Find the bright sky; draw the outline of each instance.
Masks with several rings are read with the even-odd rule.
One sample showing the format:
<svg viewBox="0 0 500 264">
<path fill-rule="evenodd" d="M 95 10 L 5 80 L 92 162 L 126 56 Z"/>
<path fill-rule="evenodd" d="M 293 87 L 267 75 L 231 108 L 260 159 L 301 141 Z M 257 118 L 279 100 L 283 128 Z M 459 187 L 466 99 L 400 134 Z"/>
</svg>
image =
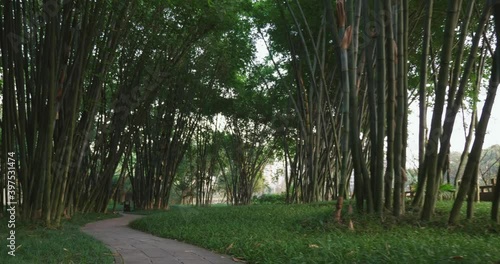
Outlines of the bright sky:
<svg viewBox="0 0 500 264">
<path fill-rule="evenodd" d="M 415 167 L 418 162 L 418 136 L 419 118 L 418 101 L 416 100 L 410 107 L 411 113 L 409 117 L 407 156 L 408 158 L 407 167 Z M 493 145 L 500 144 L 500 100 L 498 94 L 497 96 L 492 111 L 488 126 L 487 133 L 483 146 L 483 150 Z M 465 136 L 463 126 L 463 121 L 462 110 L 457 115 L 451 140 L 451 151 L 462 152 L 465 144 Z M 480 118 L 486 96 L 486 92 L 483 86 L 483 89 L 480 94 L 478 105 L 478 118 Z M 465 118 L 465 122 L 468 128 L 471 116 L 470 112 L 466 110 Z M 432 116 L 432 108 L 429 108 L 427 119 L 428 128 L 430 128 L 430 123 Z"/>
</svg>

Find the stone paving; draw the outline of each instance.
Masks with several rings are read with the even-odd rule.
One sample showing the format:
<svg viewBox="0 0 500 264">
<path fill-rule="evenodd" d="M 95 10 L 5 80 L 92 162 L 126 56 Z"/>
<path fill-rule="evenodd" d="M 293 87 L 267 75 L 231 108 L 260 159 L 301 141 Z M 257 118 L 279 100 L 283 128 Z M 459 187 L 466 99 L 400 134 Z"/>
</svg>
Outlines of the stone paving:
<svg viewBox="0 0 500 264">
<path fill-rule="evenodd" d="M 138 218 L 143 217 L 138 215 L 124 214 L 123 217 L 104 220 L 87 224 L 81 230 L 106 244 L 111 250 L 115 258 L 115 263 L 136 264 L 150 263 L 175 264 L 218 264 L 235 263 L 231 257 L 217 254 L 208 250 L 174 240 L 161 238 L 139 231 L 129 228 L 127 224 Z"/>
</svg>

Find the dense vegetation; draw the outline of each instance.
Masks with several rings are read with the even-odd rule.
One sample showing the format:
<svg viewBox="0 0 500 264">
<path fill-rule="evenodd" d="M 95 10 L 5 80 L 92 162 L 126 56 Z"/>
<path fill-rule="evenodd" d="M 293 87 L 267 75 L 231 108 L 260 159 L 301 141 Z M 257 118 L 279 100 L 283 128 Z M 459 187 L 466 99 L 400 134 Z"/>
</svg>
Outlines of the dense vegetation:
<svg viewBox="0 0 500 264">
<path fill-rule="evenodd" d="M 9 189 L 8 197 L 0 196 L 4 211 L 15 201 L 17 218 L 29 221 L 43 220 L 48 227 L 60 226 L 62 220 L 81 212 L 106 212 L 109 201 L 132 200 L 137 209 L 168 209 L 175 195 L 184 203 L 204 206 L 213 203 L 216 194 L 232 205 L 248 205 L 262 184 L 264 166 L 277 158 L 284 162 L 285 203 L 311 203 L 336 200 L 334 219 L 340 224 L 346 201 L 352 198 L 356 212 L 384 219 L 389 215 L 403 218 L 408 206 L 419 213 L 410 216 L 430 222 L 435 215 L 435 205 L 450 177 L 450 140 L 459 111 L 466 108 L 473 112 L 467 131 L 467 138 L 454 179 L 459 186 L 446 186 L 447 190 L 456 189 L 447 222 L 452 226 L 460 223 L 463 205 L 467 204 L 467 219 L 473 218 L 483 144 L 492 110 L 500 77 L 500 47 L 496 45 L 500 32 L 500 5 L 496 1 L 286 0 L 211 0 L 127 1 L 119 0 L 88 1 L 82 0 L 13 1 L 5 0 L 0 3 L 1 94 L 2 98 L 1 121 L 0 189 Z M 405 193 L 407 186 L 408 109 L 411 103 L 419 105 L 419 157 L 415 195 L 408 205 Z M 500 188 L 496 185 L 490 209 L 490 220 L 499 223 Z M 480 91 L 487 92 L 482 109 L 477 108 Z M 266 56 L 257 57 L 257 46 L 268 51 Z M 500 179 L 499 172 L 488 177 Z"/>
<path fill-rule="evenodd" d="M 396 262 L 499 261 L 500 183 L 494 188 L 491 203 L 476 204 L 477 185 L 483 180 L 500 179 L 500 162 L 483 145 L 489 124 L 500 78 L 500 1 L 320 0 L 25 0 L 0 2 L 0 194 L 1 216 L 17 217 L 18 261 L 59 256 L 61 261 L 102 262 L 103 248 L 78 235 L 76 224 L 64 221 L 82 213 L 107 212 L 109 202 L 130 200 L 137 210 L 167 210 L 173 203 L 172 198 L 201 208 L 174 207 L 171 211 L 138 221 L 133 226 L 159 234 L 185 240 L 255 262 Z M 263 187 L 264 167 L 276 159 L 283 163 L 284 195 L 254 197 Z M 414 168 L 407 168 L 409 105 L 418 105 L 418 159 Z M 451 154 L 450 143 L 460 111 L 472 112 L 464 130 L 467 137 L 461 155 Z M 406 197 L 409 174 L 414 179 L 414 197 Z M 234 206 L 209 209 L 217 199 Z M 55 237 L 79 239 L 55 246 Z M 446 211 L 437 200 L 447 197 Z M 478 103 L 479 94 L 486 94 L 481 108 Z M 98 254 L 83 254 L 92 249 Z M 247 207 L 253 202 L 263 205 Z M 41 221 L 47 229 L 37 227 Z"/>
<path fill-rule="evenodd" d="M 160 212 L 132 222 L 132 227 L 163 237 L 176 239 L 205 247 L 253 263 L 479 263 L 495 263 L 500 260 L 500 228 L 488 226 L 488 203 L 479 204 L 476 219 L 454 228 L 449 228 L 443 224 L 452 203 L 438 203 L 435 221 L 425 223 L 414 220 L 415 213 L 409 212 L 402 218 L 387 217 L 381 226 L 373 216 L 365 216 L 354 213 L 347 216 L 344 221 L 352 221 L 352 229 L 347 226 L 339 226 L 332 218 L 332 202 L 306 205 L 260 205 L 236 207 L 223 207 L 201 208 L 176 206 L 167 212 Z"/>
</svg>

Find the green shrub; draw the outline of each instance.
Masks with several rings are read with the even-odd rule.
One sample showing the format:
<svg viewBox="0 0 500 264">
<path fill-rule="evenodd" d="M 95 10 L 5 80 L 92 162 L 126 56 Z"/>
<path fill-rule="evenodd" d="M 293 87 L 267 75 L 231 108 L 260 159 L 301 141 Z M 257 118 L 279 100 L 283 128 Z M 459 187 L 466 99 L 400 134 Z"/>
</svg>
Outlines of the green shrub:
<svg viewBox="0 0 500 264">
<path fill-rule="evenodd" d="M 284 193 L 280 194 L 264 194 L 260 196 L 254 196 L 252 200 L 252 204 L 285 204 L 286 202 L 286 197 Z"/>
<path fill-rule="evenodd" d="M 453 199 L 454 195 L 454 194 L 456 191 L 456 189 L 454 185 L 450 184 L 444 184 L 439 186 L 439 195 L 440 199 L 445 200 L 449 200 Z"/>
</svg>

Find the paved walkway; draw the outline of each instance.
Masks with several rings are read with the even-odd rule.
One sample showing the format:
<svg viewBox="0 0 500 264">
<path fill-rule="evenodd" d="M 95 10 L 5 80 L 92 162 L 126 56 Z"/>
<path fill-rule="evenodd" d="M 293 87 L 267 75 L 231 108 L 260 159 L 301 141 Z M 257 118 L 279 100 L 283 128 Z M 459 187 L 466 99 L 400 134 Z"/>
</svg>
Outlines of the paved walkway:
<svg viewBox="0 0 500 264">
<path fill-rule="evenodd" d="M 161 238 L 129 228 L 128 223 L 143 216 L 136 215 L 124 214 L 123 217 L 104 220 L 88 224 L 82 228 L 82 231 L 105 243 L 111 250 L 115 258 L 115 263 L 136 264 L 160 263 L 165 264 L 219 264 L 234 263 L 229 256 L 219 255 L 208 250 L 184 243 L 174 240 Z"/>
</svg>

